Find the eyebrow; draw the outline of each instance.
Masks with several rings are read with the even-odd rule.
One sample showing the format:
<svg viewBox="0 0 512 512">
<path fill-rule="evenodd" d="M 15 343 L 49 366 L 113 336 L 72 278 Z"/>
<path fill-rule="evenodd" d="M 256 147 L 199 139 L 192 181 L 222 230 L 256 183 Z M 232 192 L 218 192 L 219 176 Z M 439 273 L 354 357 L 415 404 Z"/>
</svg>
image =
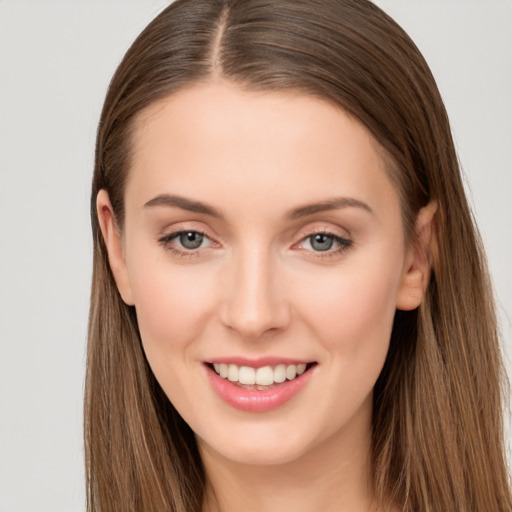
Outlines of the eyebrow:
<svg viewBox="0 0 512 512">
<path fill-rule="evenodd" d="M 145 208 L 158 206 L 177 207 L 184 210 L 209 215 L 216 218 L 222 218 L 222 215 L 214 208 L 208 204 L 197 201 L 191 200 L 181 196 L 166 194 L 161 194 L 152 199 L 144 204 Z"/>
<path fill-rule="evenodd" d="M 375 214 L 372 208 L 364 202 L 354 198 L 342 197 L 338 197 L 307 205 L 302 206 L 292 210 L 287 216 L 288 218 L 294 220 L 306 216 L 312 215 L 316 213 L 350 207 L 353 207 L 362 209 L 373 215 Z"/>
<path fill-rule="evenodd" d="M 293 220 L 321 212 L 350 207 L 361 208 L 374 216 L 374 210 L 367 204 L 354 198 L 338 197 L 298 207 L 289 212 L 286 217 Z M 217 210 L 211 206 L 205 203 L 185 198 L 181 196 L 166 194 L 160 194 L 144 204 L 145 208 L 161 206 L 172 207 L 177 207 L 184 210 L 207 215 L 217 218 L 223 218 L 222 214 Z"/>
</svg>

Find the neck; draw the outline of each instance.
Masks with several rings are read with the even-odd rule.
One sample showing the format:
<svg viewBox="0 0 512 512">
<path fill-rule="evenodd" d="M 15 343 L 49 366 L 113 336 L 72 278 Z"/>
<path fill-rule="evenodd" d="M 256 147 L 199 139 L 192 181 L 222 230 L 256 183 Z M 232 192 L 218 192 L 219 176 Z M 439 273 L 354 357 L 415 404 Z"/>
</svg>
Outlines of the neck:
<svg viewBox="0 0 512 512">
<path fill-rule="evenodd" d="M 281 512 L 285 510 L 316 512 L 374 512 L 378 510 L 372 503 L 373 494 L 370 476 L 370 415 L 366 415 L 363 421 L 349 427 L 351 431 L 341 430 L 317 446 L 313 447 L 293 461 L 280 464 L 264 465 L 244 464 L 227 459 L 207 445 L 199 442 L 200 451 L 207 476 L 207 491 L 202 512 L 237 512 L 241 510 L 248 512 Z"/>
</svg>

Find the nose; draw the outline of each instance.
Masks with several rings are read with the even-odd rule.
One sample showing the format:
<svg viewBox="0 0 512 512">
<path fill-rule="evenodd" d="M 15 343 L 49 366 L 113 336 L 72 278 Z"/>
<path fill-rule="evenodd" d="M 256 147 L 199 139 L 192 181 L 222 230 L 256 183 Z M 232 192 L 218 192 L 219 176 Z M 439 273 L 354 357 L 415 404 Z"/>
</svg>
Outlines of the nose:
<svg viewBox="0 0 512 512">
<path fill-rule="evenodd" d="M 239 336 L 246 339 L 255 340 L 262 338 L 266 334 L 283 330 L 288 326 L 291 317 L 289 304 L 285 297 L 285 291 L 281 285 L 278 273 L 278 262 L 274 261 L 271 255 L 262 250 L 253 247 L 242 252 L 232 262 L 223 283 L 225 297 L 221 315 L 223 324 L 231 330 L 236 331 Z"/>
</svg>

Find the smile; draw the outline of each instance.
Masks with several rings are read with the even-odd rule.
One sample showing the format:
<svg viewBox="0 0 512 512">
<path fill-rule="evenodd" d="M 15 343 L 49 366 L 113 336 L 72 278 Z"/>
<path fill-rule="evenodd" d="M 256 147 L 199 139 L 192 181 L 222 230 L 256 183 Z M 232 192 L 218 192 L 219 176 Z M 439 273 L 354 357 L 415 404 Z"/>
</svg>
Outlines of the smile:
<svg viewBox="0 0 512 512">
<path fill-rule="evenodd" d="M 206 363 L 207 375 L 214 390 L 220 398 L 233 407 L 248 412 L 267 412 L 279 407 L 289 401 L 303 389 L 309 381 L 317 364 L 316 362 L 308 363 L 287 364 L 283 363 L 252 366 L 230 362 L 215 361 Z"/>
<path fill-rule="evenodd" d="M 269 386 L 282 383 L 288 380 L 292 380 L 306 372 L 307 364 L 303 363 L 297 365 L 291 364 L 290 365 L 280 364 L 274 367 L 270 366 L 265 366 L 257 368 L 246 366 L 240 366 L 235 364 L 219 363 L 214 363 L 213 367 L 215 371 L 219 376 L 232 382 L 250 386 Z"/>
</svg>

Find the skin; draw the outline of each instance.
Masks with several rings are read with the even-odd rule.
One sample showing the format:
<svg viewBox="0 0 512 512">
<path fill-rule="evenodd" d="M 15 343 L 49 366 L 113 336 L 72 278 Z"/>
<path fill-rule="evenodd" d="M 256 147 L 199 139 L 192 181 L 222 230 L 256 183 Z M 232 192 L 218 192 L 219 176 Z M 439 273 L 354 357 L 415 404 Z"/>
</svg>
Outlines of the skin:
<svg viewBox="0 0 512 512">
<path fill-rule="evenodd" d="M 418 214 L 416 244 L 405 246 L 398 193 L 387 174 L 378 144 L 363 126 L 340 109 L 322 100 L 290 92 L 247 92 L 230 83 L 217 81 L 188 87 L 149 107 L 137 118 L 132 161 L 125 193 L 126 215 L 122 234 L 116 229 L 107 193 L 101 190 L 96 204 L 114 275 L 123 300 L 136 308 L 143 345 L 152 371 L 171 401 L 196 434 L 208 478 L 208 492 L 203 511 L 368 511 L 373 509 L 368 464 L 373 387 L 385 361 L 395 309 L 414 309 L 420 304 L 428 279 L 427 255 L 431 241 L 431 227 L 435 206 L 429 205 Z M 204 361 L 233 356 L 298 358 L 317 363 L 306 386 L 288 402 L 273 411 L 254 413 L 236 410 L 218 397 L 207 380 Z M 165 204 L 146 204 L 162 194 L 172 194 L 211 205 L 221 217 Z M 366 206 L 350 204 L 293 218 L 289 213 L 302 206 L 348 197 Z M 181 230 L 205 233 L 200 248 L 186 250 L 172 234 Z M 320 232 L 349 241 L 346 245 L 335 242 L 328 251 L 316 251 L 310 236 Z"/>
</svg>

